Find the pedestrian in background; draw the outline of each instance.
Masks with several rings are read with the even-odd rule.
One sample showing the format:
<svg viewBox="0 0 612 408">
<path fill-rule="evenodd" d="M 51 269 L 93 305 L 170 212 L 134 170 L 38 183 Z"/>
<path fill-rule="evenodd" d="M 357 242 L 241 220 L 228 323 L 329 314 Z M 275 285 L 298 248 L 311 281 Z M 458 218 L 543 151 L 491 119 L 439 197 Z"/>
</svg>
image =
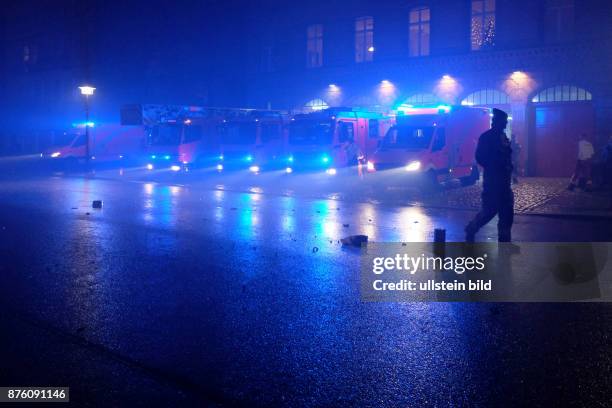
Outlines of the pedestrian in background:
<svg viewBox="0 0 612 408">
<path fill-rule="evenodd" d="M 511 231 L 514 213 L 514 196 L 511 186 L 512 173 L 513 169 L 511 144 L 504 131 L 508 123 L 508 115 L 504 111 L 494 108 L 491 129 L 481 135 L 479 139 L 476 151 L 476 161 L 484 169 L 483 180 L 482 205 L 480 211 L 470 223 L 465 228 L 467 242 L 473 242 L 476 234 L 480 228 L 489 222 L 497 215 L 498 219 L 498 242 L 511 242 Z"/>
<path fill-rule="evenodd" d="M 518 184 L 519 164 L 520 153 L 522 147 L 518 142 L 516 134 L 512 134 L 511 138 L 512 160 L 513 171 L 512 172 L 512 180 L 513 184 Z"/>
<path fill-rule="evenodd" d="M 590 190 L 591 181 L 592 159 L 594 155 L 594 149 L 592 143 L 587 138 L 586 134 L 581 134 L 578 145 L 578 155 L 575 170 L 567 190 L 573 191 L 577 186 L 584 190 Z"/>
</svg>

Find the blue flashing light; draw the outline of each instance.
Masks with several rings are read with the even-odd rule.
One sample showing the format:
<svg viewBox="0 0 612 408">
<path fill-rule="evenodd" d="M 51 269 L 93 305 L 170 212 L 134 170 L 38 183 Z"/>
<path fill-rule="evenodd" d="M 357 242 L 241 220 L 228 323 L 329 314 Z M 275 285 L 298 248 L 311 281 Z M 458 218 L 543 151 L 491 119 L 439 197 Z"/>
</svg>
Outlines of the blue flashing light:
<svg viewBox="0 0 612 408">
<path fill-rule="evenodd" d="M 165 155 L 164 158 L 166 160 L 170 160 L 171 156 L 170 158 L 170 155 Z"/>
<path fill-rule="evenodd" d="M 251 162 L 253 159 L 254 158 L 250 155 L 246 156 L 246 161 Z"/>
<path fill-rule="evenodd" d="M 329 161 L 329 157 L 326 155 L 322 157 L 323 164 L 324 163 L 328 163 Z"/>
<path fill-rule="evenodd" d="M 293 156 L 289 156 L 288 159 L 289 162 L 293 162 L 294 161 L 294 157 Z"/>
<path fill-rule="evenodd" d="M 95 123 L 91 121 L 88 122 L 74 123 L 73 122 L 72 126 L 78 128 L 83 128 L 87 127 L 91 128 L 95 127 Z"/>
<path fill-rule="evenodd" d="M 155 159 L 158 157 L 155 155 L 151 155 L 151 159 Z"/>
<path fill-rule="evenodd" d="M 447 105 L 441 105 L 437 106 L 437 108 L 438 110 L 443 111 L 446 113 L 450 112 L 452 108 L 451 106 Z"/>
</svg>

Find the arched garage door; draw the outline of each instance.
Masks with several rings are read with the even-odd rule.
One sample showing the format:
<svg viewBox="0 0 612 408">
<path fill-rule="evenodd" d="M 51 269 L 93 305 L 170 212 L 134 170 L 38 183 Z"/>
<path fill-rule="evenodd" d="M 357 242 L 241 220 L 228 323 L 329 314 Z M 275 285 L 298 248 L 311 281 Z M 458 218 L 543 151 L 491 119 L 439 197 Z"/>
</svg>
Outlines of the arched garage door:
<svg viewBox="0 0 612 408">
<path fill-rule="evenodd" d="M 571 176 L 575 167 L 579 134 L 585 133 L 593 141 L 595 127 L 594 122 L 595 117 L 591 93 L 579 87 L 567 85 L 561 85 L 545 89 L 533 97 L 535 117 L 535 130 L 533 137 L 531 156 L 532 160 L 532 172 L 535 176 L 550 177 L 567 177 Z"/>
</svg>

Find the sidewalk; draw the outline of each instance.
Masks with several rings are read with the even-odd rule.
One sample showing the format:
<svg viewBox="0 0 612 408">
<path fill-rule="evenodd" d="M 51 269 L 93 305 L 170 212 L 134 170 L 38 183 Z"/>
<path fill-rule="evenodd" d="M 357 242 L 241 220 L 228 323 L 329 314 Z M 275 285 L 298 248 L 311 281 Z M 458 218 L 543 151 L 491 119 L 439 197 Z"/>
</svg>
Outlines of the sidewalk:
<svg viewBox="0 0 612 408">
<path fill-rule="evenodd" d="M 579 217 L 600 218 L 612 218 L 612 196 L 609 191 L 604 191 L 586 192 L 579 190 L 570 191 L 564 190 L 534 209 L 530 212 L 539 215 L 547 215 L 554 216 L 558 215 Z"/>
<path fill-rule="evenodd" d="M 564 178 L 552 178 L 522 177 L 518 184 L 512 185 L 515 196 L 515 214 L 566 217 L 612 218 L 611 200 L 609 191 L 586 192 L 579 190 L 567 191 L 568 179 Z M 434 196 L 423 200 L 423 206 L 469 210 L 476 210 L 480 208 L 482 187 L 480 183 L 473 186 L 448 189 Z"/>
</svg>

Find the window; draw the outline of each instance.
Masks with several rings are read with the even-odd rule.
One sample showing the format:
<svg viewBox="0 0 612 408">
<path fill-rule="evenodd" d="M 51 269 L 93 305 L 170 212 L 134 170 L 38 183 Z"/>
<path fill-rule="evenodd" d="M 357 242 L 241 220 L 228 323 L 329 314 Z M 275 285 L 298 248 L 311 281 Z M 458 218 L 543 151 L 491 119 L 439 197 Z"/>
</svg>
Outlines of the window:
<svg viewBox="0 0 612 408">
<path fill-rule="evenodd" d="M 263 143 L 269 142 L 274 140 L 278 140 L 282 138 L 281 128 L 280 124 L 261 124 L 261 138 Z"/>
<path fill-rule="evenodd" d="M 349 122 L 344 122 L 340 121 L 342 122 L 338 122 L 338 132 L 339 142 L 342 143 L 355 140 L 354 139 L 354 130 L 353 123 Z"/>
<path fill-rule="evenodd" d="M 373 34 L 374 25 L 372 17 L 361 17 L 356 19 L 355 24 L 355 60 L 357 63 L 371 61 L 373 60 L 374 51 Z"/>
<path fill-rule="evenodd" d="M 482 106 L 497 105 L 508 104 L 510 103 L 508 95 L 504 93 L 494 89 L 483 89 L 470 94 L 466 96 L 466 98 L 461 101 L 461 105 L 468 106 Z"/>
<path fill-rule="evenodd" d="M 80 147 L 86 145 L 87 139 L 86 134 L 81 134 L 74 140 L 71 146 L 72 147 Z"/>
<path fill-rule="evenodd" d="M 327 103 L 324 100 L 320 99 L 313 99 L 305 104 L 305 106 L 308 110 L 317 111 L 323 110 L 328 108 L 329 107 Z"/>
<path fill-rule="evenodd" d="M 472 0 L 471 23 L 471 49 L 476 50 L 485 49 L 494 46 L 495 40 L 495 0 Z"/>
<path fill-rule="evenodd" d="M 399 125 L 391 129 L 387 134 L 383 140 L 382 145 L 383 148 L 419 149 L 425 149 L 429 148 L 435 127 L 423 127 Z"/>
<path fill-rule="evenodd" d="M 314 25 L 310 25 L 307 29 L 307 67 L 310 68 L 321 67 L 323 62 L 323 26 L 320 24 L 316 24 Z"/>
<path fill-rule="evenodd" d="M 409 56 L 426 56 L 430 54 L 430 9 L 426 7 L 418 7 L 420 8 L 415 8 L 410 11 L 409 40 Z"/>
<path fill-rule="evenodd" d="M 574 27 L 574 0 L 548 0 L 546 4 L 545 36 L 547 42 L 552 43 L 567 41 L 573 37 Z"/>
<path fill-rule="evenodd" d="M 377 139 L 379 135 L 379 123 L 378 119 L 369 119 L 368 128 L 368 137 L 371 139 Z"/>
<path fill-rule="evenodd" d="M 163 124 L 156 126 L 153 128 L 151 144 L 156 146 L 173 145 L 171 146 L 177 145 L 180 143 L 182 131 L 182 127 L 176 124 Z"/>
<path fill-rule="evenodd" d="M 446 144 L 445 129 L 440 127 L 436 128 L 434 141 L 432 147 L 432 152 L 440 151 L 444 148 Z"/>
<path fill-rule="evenodd" d="M 412 105 L 419 105 L 434 104 L 439 102 L 438 98 L 434 95 L 430 93 L 423 93 L 419 94 L 416 94 L 409 97 L 402 103 Z"/>
<path fill-rule="evenodd" d="M 584 89 L 575 86 L 565 85 L 559 85 L 545 89 L 532 98 L 532 103 L 558 102 L 592 101 L 592 94 Z"/>
<path fill-rule="evenodd" d="M 201 139 L 203 133 L 202 126 L 196 125 L 188 125 L 190 126 L 185 126 L 184 131 L 184 137 L 183 142 L 186 143 L 191 143 L 197 141 Z"/>
</svg>

